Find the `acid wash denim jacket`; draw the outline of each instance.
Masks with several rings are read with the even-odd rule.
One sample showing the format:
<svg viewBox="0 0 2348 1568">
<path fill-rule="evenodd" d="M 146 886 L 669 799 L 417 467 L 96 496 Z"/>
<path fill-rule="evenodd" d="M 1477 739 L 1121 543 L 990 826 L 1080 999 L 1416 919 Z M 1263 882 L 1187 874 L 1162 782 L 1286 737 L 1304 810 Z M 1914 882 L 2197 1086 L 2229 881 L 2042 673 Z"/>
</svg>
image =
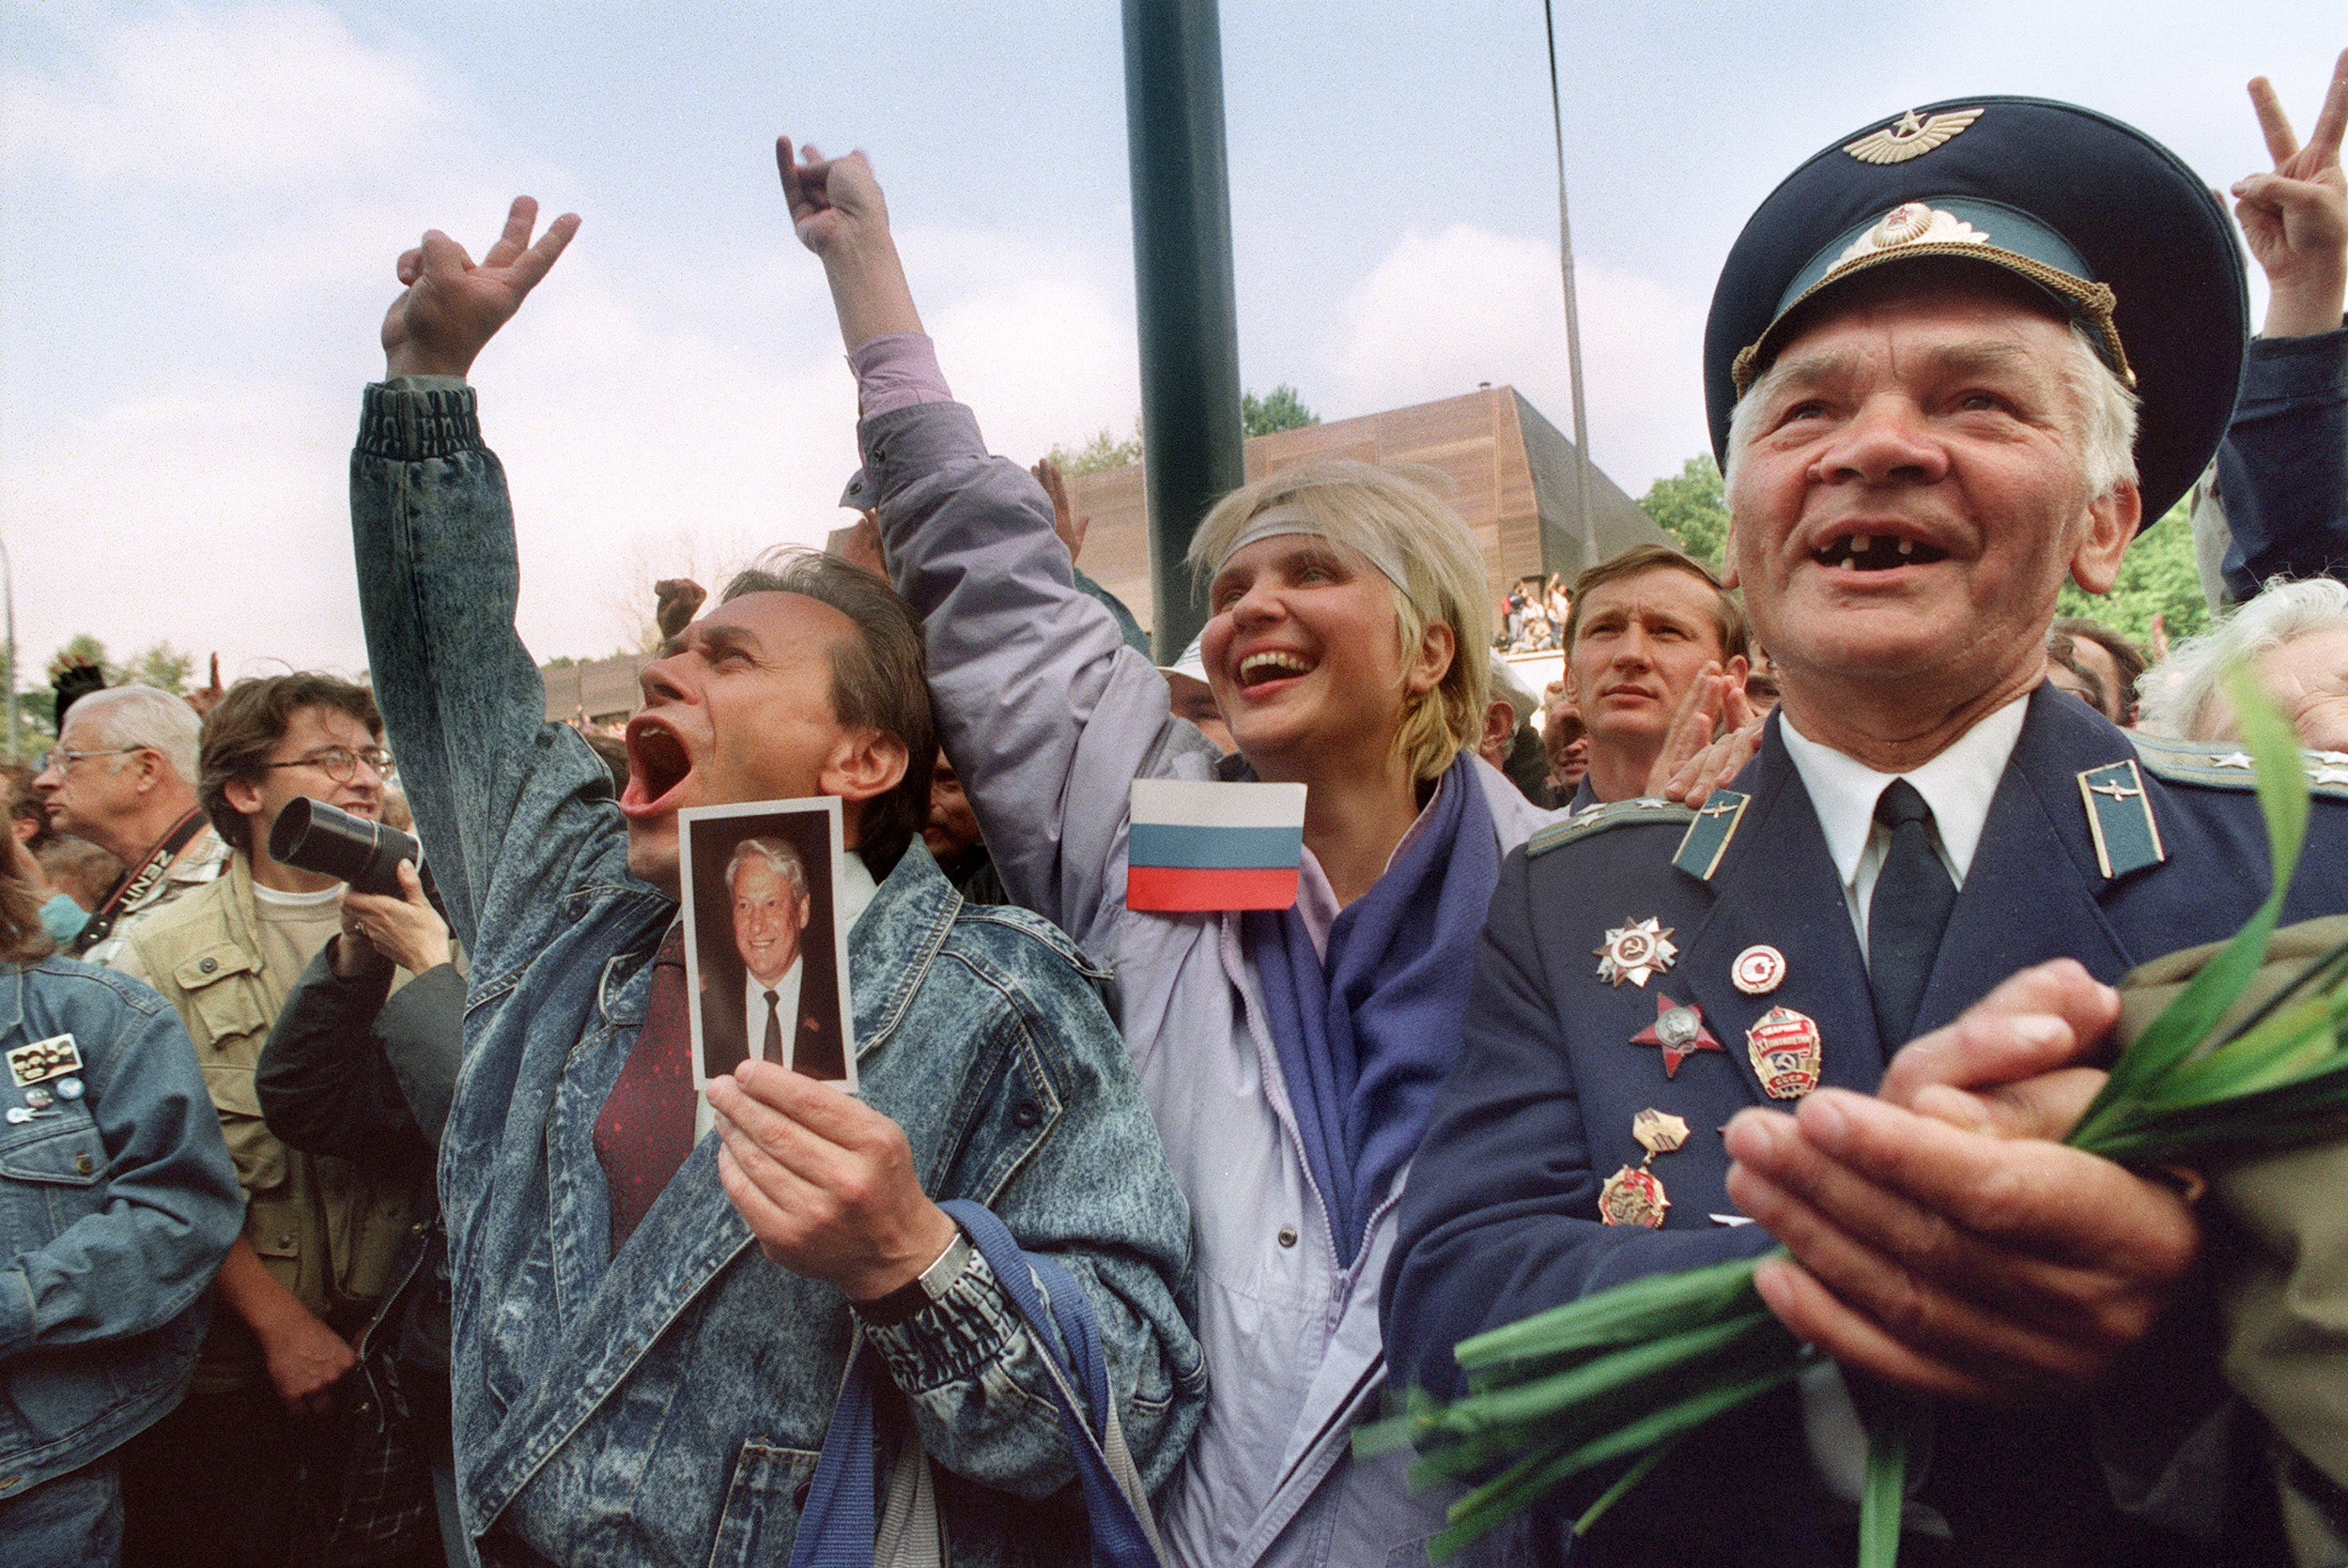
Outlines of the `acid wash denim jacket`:
<svg viewBox="0 0 2348 1568">
<path fill-rule="evenodd" d="M 787 1558 L 851 1344 L 853 1314 L 839 1291 L 766 1260 L 718 1182 L 715 1137 L 704 1137 L 615 1256 L 592 1128 L 644 1017 L 652 958 L 678 908 L 626 870 L 626 836 L 602 763 L 568 727 L 545 722 L 542 681 L 513 628 L 518 572 L 503 470 L 481 442 L 469 387 L 421 378 L 369 387 L 351 478 L 362 606 L 378 702 L 455 930 L 472 956 L 462 1067 L 439 1163 L 454 1273 L 452 1397 L 461 1517 L 488 1562 L 781 1564 Z M 1084 1286 L 1099 1317 L 1120 1422 L 1149 1486 L 1173 1471 L 1204 1407 L 1205 1368 L 1190 1327 L 1189 1221 L 1090 966 L 1039 916 L 963 903 L 917 840 L 887 876 L 848 938 L 860 1096 L 904 1126 L 926 1192 L 987 1204 L 1027 1249 L 1051 1253 Z M 946 1298 L 894 1328 L 864 1328 L 888 1376 L 876 1383 L 876 1423 L 889 1453 L 909 1422 L 933 1461 L 952 1564 L 1088 1562 L 1087 1530 L 1035 1343 L 979 1259 Z"/>
<path fill-rule="evenodd" d="M 70 1033 L 82 1061 L 79 1096 L 59 1091 L 60 1078 L 48 1080 L 42 1114 L 0 1127 L 0 1502 L 98 1459 L 171 1410 L 184 1395 L 205 1334 L 210 1280 L 243 1225 L 244 1200 L 192 1044 L 176 1013 L 147 986 L 87 963 L 54 957 L 39 963 L 0 965 L 0 1053 Z M 0 1099 L 12 1108 L 36 1109 L 8 1073 L 0 1070 Z"/>
</svg>

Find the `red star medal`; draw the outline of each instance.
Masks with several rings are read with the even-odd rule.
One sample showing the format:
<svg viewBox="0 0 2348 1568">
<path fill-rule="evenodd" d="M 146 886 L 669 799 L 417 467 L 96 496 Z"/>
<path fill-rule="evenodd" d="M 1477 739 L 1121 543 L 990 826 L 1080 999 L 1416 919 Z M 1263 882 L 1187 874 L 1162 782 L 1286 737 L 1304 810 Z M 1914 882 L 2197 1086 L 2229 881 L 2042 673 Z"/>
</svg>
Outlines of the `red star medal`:
<svg viewBox="0 0 2348 1568">
<path fill-rule="evenodd" d="M 1659 992 L 1656 1022 L 1631 1038 L 1631 1043 L 1660 1047 L 1668 1078 L 1675 1078 L 1678 1067 L 1688 1055 L 1700 1051 L 1722 1051 L 1724 1047 L 1706 1028 L 1700 1007 L 1694 1004 L 1681 1005 Z"/>
</svg>

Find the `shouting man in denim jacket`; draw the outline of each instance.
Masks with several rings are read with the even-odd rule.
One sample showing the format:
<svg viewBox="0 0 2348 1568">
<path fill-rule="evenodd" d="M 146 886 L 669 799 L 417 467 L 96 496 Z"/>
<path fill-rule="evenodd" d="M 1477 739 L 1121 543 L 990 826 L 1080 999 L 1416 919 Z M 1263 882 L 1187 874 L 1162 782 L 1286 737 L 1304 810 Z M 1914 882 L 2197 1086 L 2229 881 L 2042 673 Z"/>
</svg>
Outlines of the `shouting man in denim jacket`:
<svg viewBox="0 0 2348 1568">
<path fill-rule="evenodd" d="M 384 322 L 388 382 L 370 388 L 351 474 L 356 549 L 371 661 L 417 822 L 458 934 L 473 956 L 466 1061 L 443 1139 L 441 1176 L 454 1271 L 453 1422 L 463 1521 L 489 1563 L 780 1562 L 789 1552 L 854 1333 L 862 1332 L 885 1368 L 875 1416 L 886 1473 L 928 1454 L 951 1563 L 1086 1561 L 1083 1515 L 1058 1499 L 1074 1472 L 1036 1345 L 992 1272 L 933 1199 L 974 1198 L 1080 1280 L 1098 1316 L 1120 1420 L 1149 1486 L 1169 1474 L 1199 1418 L 1205 1372 L 1188 1324 L 1188 1218 L 1089 968 L 1059 932 L 1022 911 L 964 905 L 919 841 L 935 749 L 917 622 L 886 585 L 843 563 L 806 555 L 741 577 L 642 674 L 645 706 L 629 726 L 630 779 L 615 804 L 603 765 L 573 730 L 544 723 L 542 683 L 514 630 L 517 554 L 502 467 L 481 442 L 466 370 L 576 232 L 567 215 L 531 246 L 536 204 L 523 198 L 480 265 L 437 230 L 398 264 L 405 291 Z M 718 1131 L 696 1144 L 678 915 L 678 809 L 687 806 L 825 794 L 843 800 L 857 1098 L 757 1060 L 709 1086 Z"/>
</svg>

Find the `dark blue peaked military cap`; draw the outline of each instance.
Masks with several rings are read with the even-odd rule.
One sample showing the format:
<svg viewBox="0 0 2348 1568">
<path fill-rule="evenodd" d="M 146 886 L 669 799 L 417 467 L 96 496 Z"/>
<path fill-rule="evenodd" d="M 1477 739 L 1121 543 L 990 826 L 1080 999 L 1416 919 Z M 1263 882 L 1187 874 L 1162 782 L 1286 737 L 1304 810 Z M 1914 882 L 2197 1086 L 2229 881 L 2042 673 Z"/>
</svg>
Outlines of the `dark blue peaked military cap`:
<svg viewBox="0 0 2348 1568">
<path fill-rule="evenodd" d="M 1863 271 L 1929 258 L 1973 260 L 2026 278 L 2094 334 L 2105 359 L 2141 399 L 2136 453 L 2145 520 L 2157 519 L 2194 482 L 2218 446 L 2233 407 L 2247 342 L 2248 304 L 2241 254 L 2230 223 L 2209 188 L 2169 150 L 2133 128 L 2084 108 L 2030 98 L 1975 97 L 1921 107 L 1841 138 L 1805 162 L 1762 203 L 1730 252 L 1715 293 L 1704 344 L 1707 409 L 1716 455 L 1724 461 L 1732 407 L 1815 301 Z"/>
</svg>

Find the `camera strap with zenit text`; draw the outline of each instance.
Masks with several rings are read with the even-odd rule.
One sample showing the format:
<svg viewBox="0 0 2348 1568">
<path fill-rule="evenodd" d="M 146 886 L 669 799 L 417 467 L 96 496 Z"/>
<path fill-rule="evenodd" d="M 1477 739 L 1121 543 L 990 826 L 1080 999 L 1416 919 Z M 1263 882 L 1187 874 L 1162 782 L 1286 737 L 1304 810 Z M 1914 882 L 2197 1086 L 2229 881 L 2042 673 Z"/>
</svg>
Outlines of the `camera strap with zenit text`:
<svg viewBox="0 0 2348 1568">
<path fill-rule="evenodd" d="M 162 881 L 175 859 L 207 824 L 206 813 L 199 809 L 191 811 L 171 831 L 135 874 L 127 872 L 87 919 L 69 948 L 69 956 L 79 956 L 107 936 L 121 915 L 136 905 Z"/>
</svg>

